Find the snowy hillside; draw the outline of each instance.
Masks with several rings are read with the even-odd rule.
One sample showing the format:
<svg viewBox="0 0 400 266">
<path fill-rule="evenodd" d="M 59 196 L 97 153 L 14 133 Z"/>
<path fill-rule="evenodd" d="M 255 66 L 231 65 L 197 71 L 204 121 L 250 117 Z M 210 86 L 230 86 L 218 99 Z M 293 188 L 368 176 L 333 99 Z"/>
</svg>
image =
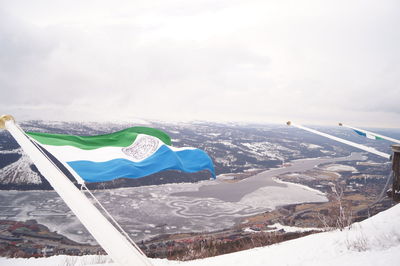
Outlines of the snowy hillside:
<svg viewBox="0 0 400 266">
<path fill-rule="evenodd" d="M 40 177 L 37 172 L 33 171 L 31 167 L 32 163 L 29 157 L 23 152 L 21 148 L 11 150 L 1 150 L 0 155 L 15 154 L 19 155 L 20 157 L 18 160 L 0 169 L 0 183 L 5 184 L 15 183 L 16 184 L 39 184 L 42 182 Z"/>
<path fill-rule="evenodd" d="M 400 264 L 400 205 L 397 205 L 362 222 L 353 224 L 350 228 L 339 231 L 340 230 L 316 234 L 270 246 L 199 260 L 184 262 L 170 261 L 163 259 L 152 259 L 153 264 L 161 266 L 168 265 L 183 265 L 187 266 L 212 265 L 229 265 L 233 266 L 254 265 L 332 265 L 383 265 L 387 266 Z M 0 265 L 5 266 L 62 265 L 115 265 L 112 263 L 107 263 L 107 258 L 90 256 L 82 257 L 73 257 L 60 256 L 55 257 L 36 259 L 12 259 L 0 258 Z"/>
</svg>

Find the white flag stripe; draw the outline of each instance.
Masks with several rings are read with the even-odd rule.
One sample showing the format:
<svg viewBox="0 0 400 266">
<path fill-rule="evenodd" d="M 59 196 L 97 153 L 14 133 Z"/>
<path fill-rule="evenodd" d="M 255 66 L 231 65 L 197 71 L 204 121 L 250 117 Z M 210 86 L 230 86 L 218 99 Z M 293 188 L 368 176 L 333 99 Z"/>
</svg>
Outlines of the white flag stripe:
<svg viewBox="0 0 400 266">
<path fill-rule="evenodd" d="M 62 162 L 81 161 L 81 160 L 85 161 L 102 162 L 109 161 L 117 158 L 121 159 L 125 159 L 136 162 L 142 161 L 145 158 L 138 160 L 128 155 L 121 150 L 125 147 L 104 147 L 91 150 L 85 150 L 72 146 L 58 146 L 39 144 L 43 147 L 54 156 Z M 148 154 L 147 158 L 153 154 L 163 145 L 167 146 L 160 140 L 152 136 L 147 135 L 139 134 L 134 142 L 131 146 L 139 141 L 143 138 L 151 138 L 155 139 L 158 143 L 158 145 L 151 154 Z M 188 148 L 177 148 L 168 146 L 171 150 L 176 151 L 191 149 L 195 149 L 190 147 Z"/>
<path fill-rule="evenodd" d="M 41 145 L 55 157 L 61 161 L 66 162 L 75 161 L 79 161 L 83 160 L 85 161 L 102 162 L 111 160 L 116 158 L 127 159 L 131 160 L 131 158 L 122 152 L 122 147 L 106 147 L 100 148 L 93 150 L 83 150 L 76 147 L 70 146 L 63 146 Z"/>
<path fill-rule="evenodd" d="M 368 133 L 366 133 L 366 137 L 369 139 L 374 139 L 375 140 L 376 139 L 375 135 L 372 135 Z"/>
</svg>

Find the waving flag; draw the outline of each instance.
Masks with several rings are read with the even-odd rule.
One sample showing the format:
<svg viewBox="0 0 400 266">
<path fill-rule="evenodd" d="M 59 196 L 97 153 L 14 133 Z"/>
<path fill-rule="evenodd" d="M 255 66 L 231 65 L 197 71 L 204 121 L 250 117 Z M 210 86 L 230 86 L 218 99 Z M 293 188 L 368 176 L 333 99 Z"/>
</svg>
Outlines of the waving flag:
<svg viewBox="0 0 400 266">
<path fill-rule="evenodd" d="M 390 158 L 390 154 L 385 153 L 379 151 L 374 148 L 370 147 L 357 143 L 340 138 L 332 135 L 315 130 L 310 128 L 295 124 L 288 120 L 287 125 L 289 126 L 293 126 L 318 135 L 331 139 L 336 141 L 359 149 L 365 151 L 369 152 L 382 157 L 388 159 Z M 343 126 L 341 123 L 338 125 Z"/>
<path fill-rule="evenodd" d="M 366 137 L 370 139 L 378 140 L 382 140 L 383 138 L 380 137 L 375 135 L 368 132 L 364 132 L 357 130 L 353 129 L 353 131 L 355 131 L 358 135 Z"/>
<path fill-rule="evenodd" d="M 96 182 L 109 181 L 118 178 L 139 178 L 165 170 L 179 170 L 190 173 L 204 170 L 208 170 L 215 179 L 214 167 L 211 159 L 204 151 L 194 148 L 176 148 L 171 146 L 171 140 L 169 136 L 162 131 L 156 129 L 144 127 L 132 127 L 124 130 L 109 134 L 93 136 L 82 136 L 29 132 L 25 132 L 33 141 L 38 143 L 68 168 L 76 177 L 75 173 L 86 182 Z"/>
<path fill-rule="evenodd" d="M 389 137 L 372 132 L 362 129 L 356 128 L 352 126 L 346 125 L 342 123 L 339 123 L 339 126 L 341 126 L 349 128 L 356 132 L 359 135 L 366 137 L 370 139 L 379 140 L 387 140 L 395 143 L 399 143 L 400 145 L 400 140 L 399 140 Z"/>
</svg>

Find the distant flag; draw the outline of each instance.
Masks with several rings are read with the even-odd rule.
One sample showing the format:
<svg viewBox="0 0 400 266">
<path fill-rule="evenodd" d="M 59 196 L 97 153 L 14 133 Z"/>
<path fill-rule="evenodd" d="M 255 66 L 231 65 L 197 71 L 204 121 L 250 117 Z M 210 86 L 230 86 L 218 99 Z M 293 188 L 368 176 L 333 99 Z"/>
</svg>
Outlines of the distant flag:
<svg viewBox="0 0 400 266">
<path fill-rule="evenodd" d="M 353 131 L 355 131 L 358 135 L 366 137 L 370 139 L 379 140 L 380 140 L 384 139 L 375 135 L 364 132 L 357 130 L 354 129 Z"/>
<path fill-rule="evenodd" d="M 96 182 L 109 181 L 118 178 L 139 178 L 165 170 L 178 170 L 191 173 L 203 170 L 208 170 L 215 179 L 215 172 L 211 158 L 204 151 L 194 148 L 176 148 L 172 146 L 170 137 L 162 131 L 156 129 L 144 127 L 132 127 L 114 133 L 94 136 L 80 136 L 60 134 L 55 134 L 31 132 L 25 132 L 33 141 L 39 144 L 67 167 L 79 182 Z"/>
<path fill-rule="evenodd" d="M 351 129 L 359 135 L 362 136 L 366 137 L 370 139 L 379 140 L 383 140 L 383 139 L 400 144 L 400 140 L 388 137 L 375 133 L 365 130 L 357 128 L 347 125 L 340 123 L 339 122 L 339 126 L 341 126 L 346 127 Z"/>
<path fill-rule="evenodd" d="M 373 148 L 360 144 L 343 139 L 329 134 L 325 133 L 300 125 L 295 124 L 290 121 L 289 120 L 286 124 L 289 126 L 293 126 L 321 136 L 328 138 L 347 145 L 366 151 L 382 157 L 388 159 L 390 158 L 390 154 L 384 153 L 377 150 Z"/>
</svg>

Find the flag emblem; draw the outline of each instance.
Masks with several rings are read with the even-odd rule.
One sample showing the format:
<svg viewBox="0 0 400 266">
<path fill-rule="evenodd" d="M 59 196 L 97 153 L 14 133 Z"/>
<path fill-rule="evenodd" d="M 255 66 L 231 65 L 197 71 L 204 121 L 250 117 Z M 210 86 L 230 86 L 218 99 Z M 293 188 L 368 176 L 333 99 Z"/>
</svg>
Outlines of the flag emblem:
<svg viewBox="0 0 400 266">
<path fill-rule="evenodd" d="M 147 157 L 151 155 L 157 150 L 159 142 L 156 138 L 151 136 L 145 135 L 139 135 L 139 136 L 136 140 L 131 146 L 124 148 L 122 148 L 122 151 L 127 155 L 131 157 L 135 161 L 140 161 Z"/>
</svg>

